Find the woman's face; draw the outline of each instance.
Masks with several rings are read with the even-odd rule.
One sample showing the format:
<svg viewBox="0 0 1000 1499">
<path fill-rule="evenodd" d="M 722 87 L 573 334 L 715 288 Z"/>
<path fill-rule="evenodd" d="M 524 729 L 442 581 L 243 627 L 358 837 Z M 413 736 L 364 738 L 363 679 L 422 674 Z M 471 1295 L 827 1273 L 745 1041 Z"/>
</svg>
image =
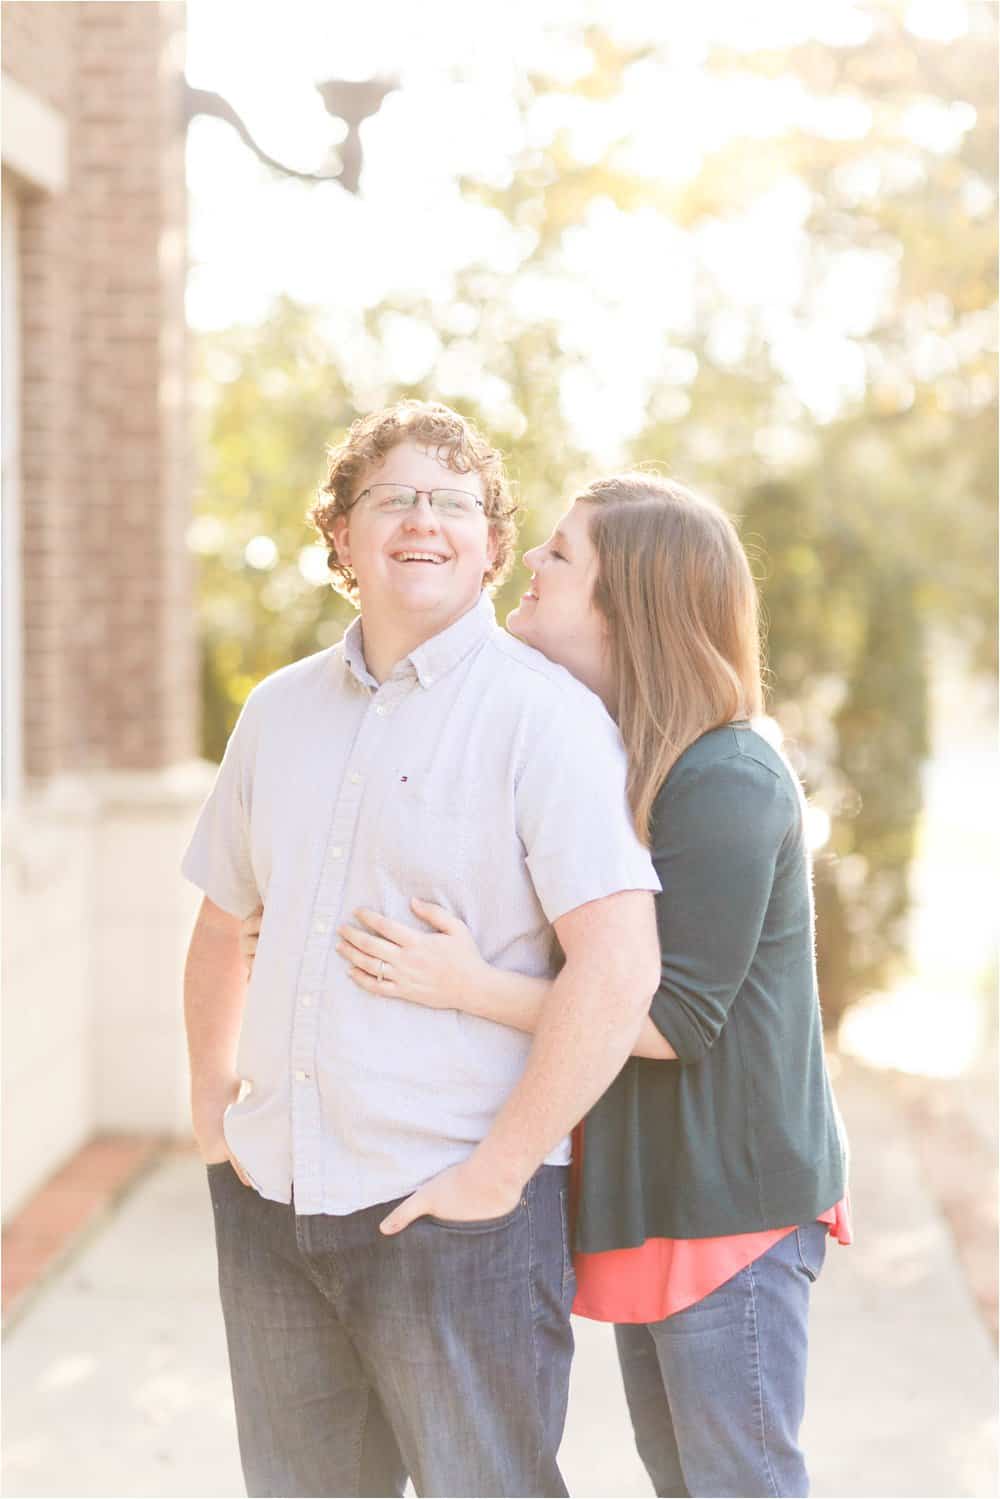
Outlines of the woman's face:
<svg viewBox="0 0 1000 1499">
<path fill-rule="evenodd" d="M 603 698 L 610 710 L 614 696 L 610 670 L 607 622 L 592 601 L 597 574 L 597 556 L 589 534 L 590 506 L 579 500 L 560 521 L 547 542 L 524 553 L 523 560 L 531 575 L 530 586 L 506 621 L 509 632 L 567 669 Z"/>
</svg>

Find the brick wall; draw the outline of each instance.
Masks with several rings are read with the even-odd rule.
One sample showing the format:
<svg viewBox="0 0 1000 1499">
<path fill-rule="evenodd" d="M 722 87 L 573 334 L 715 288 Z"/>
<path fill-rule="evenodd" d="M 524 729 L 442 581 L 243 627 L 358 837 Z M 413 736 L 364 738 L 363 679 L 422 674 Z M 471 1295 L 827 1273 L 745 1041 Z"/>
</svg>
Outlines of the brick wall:
<svg viewBox="0 0 1000 1499">
<path fill-rule="evenodd" d="M 182 541 L 187 518 L 186 365 L 183 313 L 185 195 L 180 89 L 183 6 L 134 0 L 44 4 L 15 0 L 2 8 L 4 71 L 65 114 L 71 146 L 67 192 L 51 195 L 25 189 L 22 199 L 22 489 L 24 573 L 25 771 L 36 780 L 61 771 L 159 768 L 196 754 L 197 679 L 191 607 L 191 571 Z"/>
<path fill-rule="evenodd" d="M 50 3 L 34 3 L 30 0 L 3 1 L 2 8 L 2 36 L 3 70 L 59 110 L 66 112 L 70 107 L 73 88 L 74 41 L 79 4 L 55 0 Z"/>
<path fill-rule="evenodd" d="M 22 536 L 24 755 L 27 778 L 5 781 L 3 1005 L 3 1214 L 10 1214 L 75 1149 L 100 1129 L 182 1134 L 187 1128 L 185 1046 L 178 996 L 184 952 L 198 898 L 176 873 L 197 807 L 208 788 L 197 755 L 195 642 L 190 569 L 182 541 L 189 511 L 183 290 L 185 259 L 184 138 L 179 117 L 183 7 L 149 0 L 74 4 L 16 0 L 1 9 L 4 77 L 10 77 L 11 130 L 5 135 L 4 200 L 15 208 L 5 225 L 5 256 L 16 255 L 18 339 L 3 342 L 20 373 L 10 405 L 19 409 L 21 441 L 13 493 Z"/>
</svg>

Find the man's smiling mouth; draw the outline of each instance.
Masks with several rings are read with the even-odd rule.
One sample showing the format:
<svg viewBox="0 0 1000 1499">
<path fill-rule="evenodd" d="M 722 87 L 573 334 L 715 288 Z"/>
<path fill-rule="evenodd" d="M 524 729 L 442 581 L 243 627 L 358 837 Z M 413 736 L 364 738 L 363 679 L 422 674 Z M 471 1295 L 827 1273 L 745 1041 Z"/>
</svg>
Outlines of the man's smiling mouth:
<svg viewBox="0 0 1000 1499">
<path fill-rule="evenodd" d="M 439 554 L 414 550 L 408 550 L 391 554 L 393 560 L 400 563 L 428 563 L 432 565 L 440 565 L 449 559 Z"/>
</svg>

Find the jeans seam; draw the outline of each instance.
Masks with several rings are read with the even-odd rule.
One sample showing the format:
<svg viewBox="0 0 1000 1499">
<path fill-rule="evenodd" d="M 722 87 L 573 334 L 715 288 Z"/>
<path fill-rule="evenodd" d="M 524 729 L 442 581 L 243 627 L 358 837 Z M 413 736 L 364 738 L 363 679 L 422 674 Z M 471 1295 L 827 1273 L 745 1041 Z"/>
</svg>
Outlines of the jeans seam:
<svg viewBox="0 0 1000 1499">
<path fill-rule="evenodd" d="M 535 1235 L 532 1209 L 535 1195 L 533 1190 L 535 1183 L 531 1180 L 525 1190 L 526 1212 L 528 1227 L 528 1280 L 532 1357 L 535 1379 L 536 1422 L 537 1434 L 534 1458 L 534 1480 L 532 1492 L 538 1492 L 540 1488 L 541 1461 L 543 1446 L 543 1435 L 540 1358 L 536 1326 L 535 1267 Z"/>
<path fill-rule="evenodd" d="M 370 1387 L 366 1393 L 364 1411 L 361 1419 L 358 1424 L 354 1455 L 354 1463 L 355 1479 L 352 1492 L 360 1494 L 361 1490 L 361 1474 L 364 1445 L 370 1413 L 372 1394 Z"/>
<path fill-rule="evenodd" d="M 749 1302 L 753 1344 L 753 1373 L 756 1387 L 757 1403 L 757 1414 L 759 1419 L 761 1447 L 766 1473 L 772 1496 L 779 1496 L 779 1491 L 771 1465 L 767 1439 L 767 1426 L 761 1366 L 759 1328 L 758 1324 L 756 1286 L 753 1261 L 747 1267 L 750 1295 Z"/>
<path fill-rule="evenodd" d="M 528 1275 L 529 1305 L 533 1329 L 537 1308 L 534 1279 L 535 1264 L 534 1247 L 534 1236 L 532 1206 L 532 1183 L 529 1182 L 524 1192 L 525 1209 L 528 1228 Z"/>
<path fill-rule="evenodd" d="M 569 1291 L 573 1267 L 572 1255 L 569 1239 L 568 1222 L 569 1224 L 568 1210 L 569 1186 L 560 1189 L 559 1203 L 560 1215 L 560 1229 L 562 1253 L 561 1295 L 564 1302 Z"/>
</svg>

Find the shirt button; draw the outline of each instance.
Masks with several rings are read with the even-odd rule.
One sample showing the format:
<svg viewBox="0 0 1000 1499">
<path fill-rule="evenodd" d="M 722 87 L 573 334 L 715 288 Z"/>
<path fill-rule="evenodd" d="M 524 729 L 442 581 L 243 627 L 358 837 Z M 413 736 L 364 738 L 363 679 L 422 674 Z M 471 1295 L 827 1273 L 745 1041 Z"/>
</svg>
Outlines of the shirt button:
<svg viewBox="0 0 1000 1499">
<path fill-rule="evenodd" d="M 315 1001 L 315 996 L 311 994 L 306 994 L 301 996 L 301 1004 L 305 1007 L 311 1007 Z"/>
<path fill-rule="evenodd" d="M 352 772 L 349 777 L 350 782 L 353 784 L 359 784 L 361 781 L 361 775 L 357 772 Z"/>
<path fill-rule="evenodd" d="M 334 846 L 330 851 L 330 855 L 331 859 L 340 859 L 343 855 L 344 849 L 340 846 Z"/>
<path fill-rule="evenodd" d="M 325 934 L 329 929 L 330 924 L 328 920 L 324 918 L 317 918 L 313 923 L 313 929 L 316 933 Z"/>
<path fill-rule="evenodd" d="M 309 1080 L 309 1074 L 303 1070 L 296 1070 L 295 1076 L 296 1081 L 304 1081 Z"/>
<path fill-rule="evenodd" d="M 424 682 L 426 686 L 433 685 L 435 679 L 433 675 L 429 674 L 424 674 Z"/>
</svg>

